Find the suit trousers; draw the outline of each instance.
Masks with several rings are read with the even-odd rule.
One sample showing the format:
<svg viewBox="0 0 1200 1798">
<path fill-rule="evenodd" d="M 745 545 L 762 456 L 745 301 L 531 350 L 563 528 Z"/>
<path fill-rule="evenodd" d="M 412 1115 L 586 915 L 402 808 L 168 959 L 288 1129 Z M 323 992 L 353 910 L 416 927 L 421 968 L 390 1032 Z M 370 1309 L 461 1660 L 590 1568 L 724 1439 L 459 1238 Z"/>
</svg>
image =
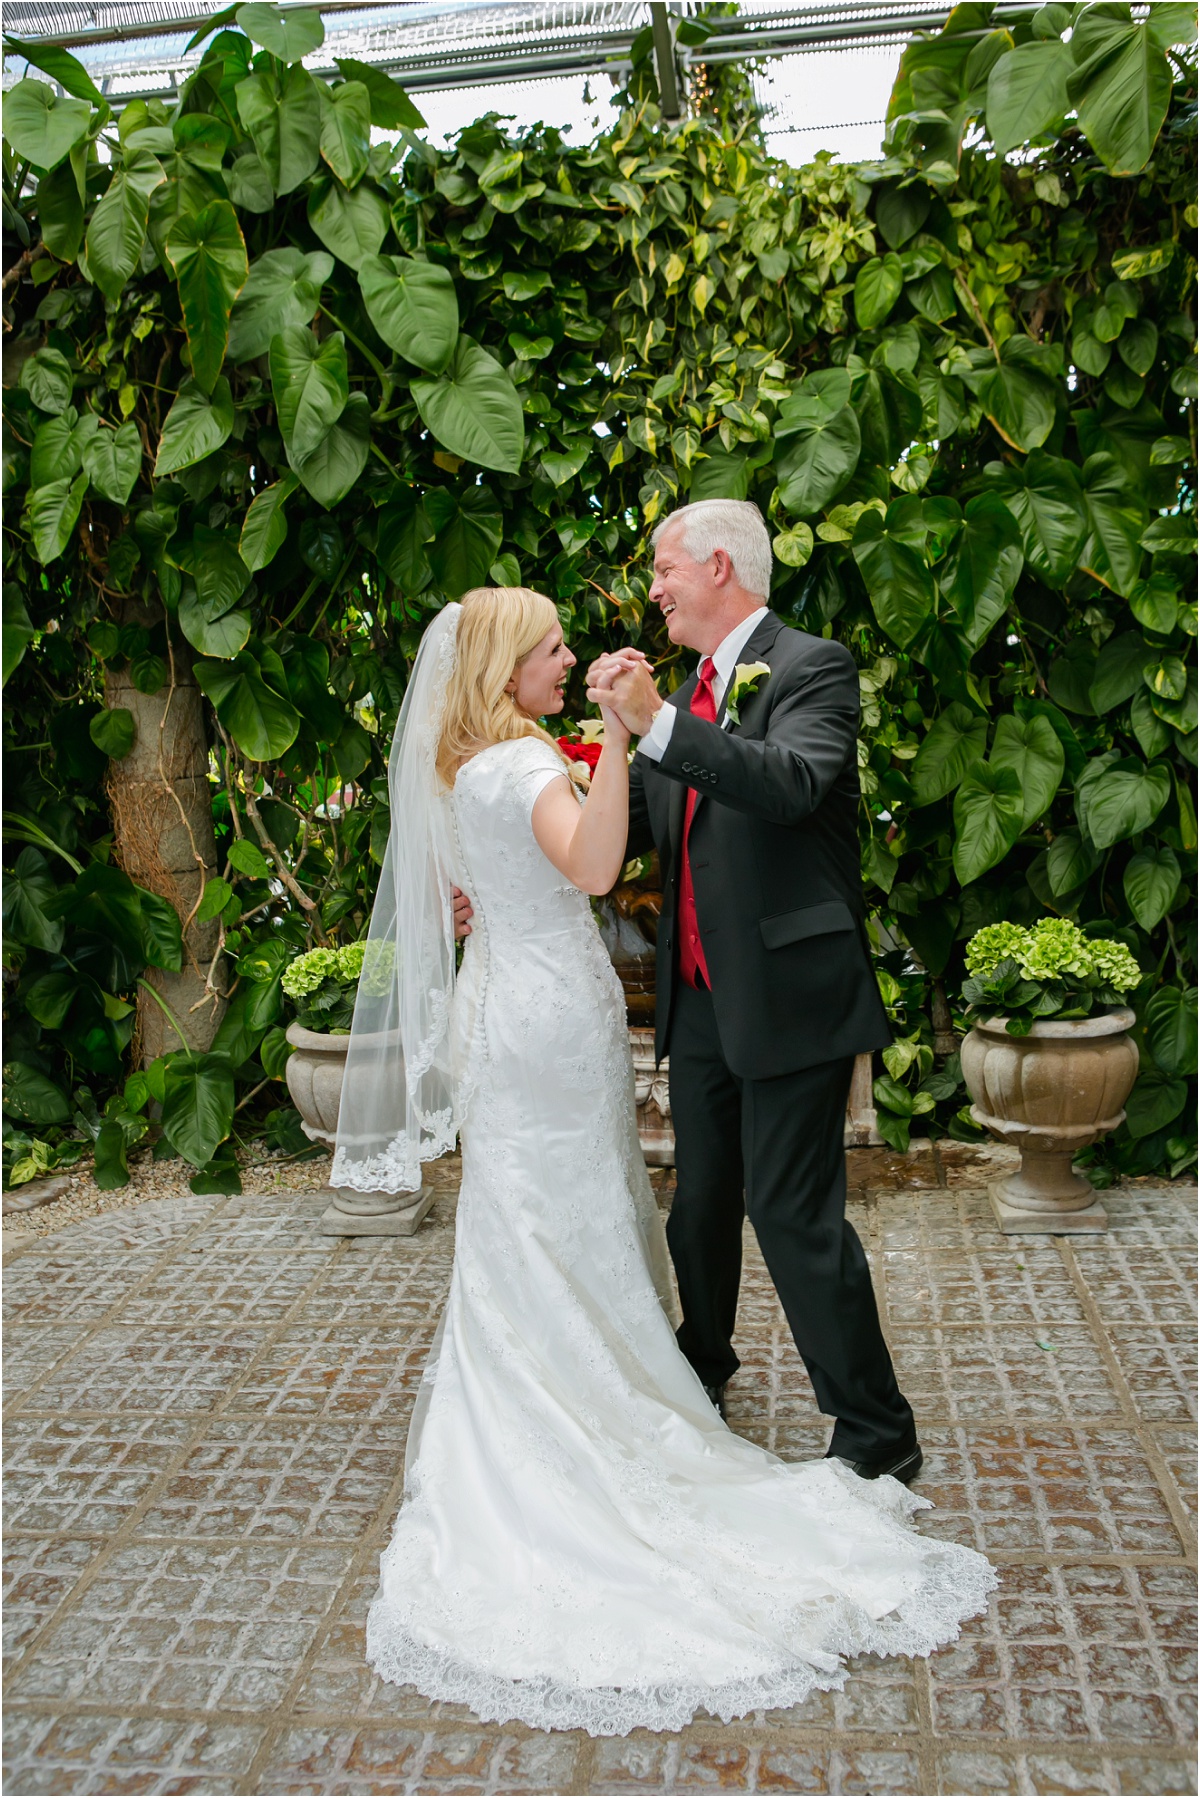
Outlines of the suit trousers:
<svg viewBox="0 0 1200 1798">
<path fill-rule="evenodd" d="M 743 1220 L 748 1214 L 822 1411 L 836 1419 L 830 1451 L 851 1459 L 875 1458 L 915 1441 L 914 1414 L 899 1390 L 880 1324 L 867 1258 L 846 1214 L 844 1120 L 853 1063 L 851 1056 L 767 1080 L 742 1080 L 730 1070 L 721 1051 L 712 993 L 677 982 L 669 1038 L 670 1099 L 676 1140 L 676 1192 L 666 1230 L 681 1299 L 680 1347 L 706 1385 L 722 1385 L 740 1365 L 732 1344 L 740 1282 Z"/>
</svg>

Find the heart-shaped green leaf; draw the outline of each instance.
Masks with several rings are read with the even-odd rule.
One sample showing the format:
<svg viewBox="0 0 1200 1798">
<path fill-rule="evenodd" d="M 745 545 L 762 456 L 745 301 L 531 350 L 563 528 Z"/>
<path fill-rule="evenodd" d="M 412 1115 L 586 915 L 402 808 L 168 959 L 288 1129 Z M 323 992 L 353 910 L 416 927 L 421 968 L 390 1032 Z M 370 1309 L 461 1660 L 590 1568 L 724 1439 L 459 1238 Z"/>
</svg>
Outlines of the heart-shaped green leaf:
<svg viewBox="0 0 1200 1798">
<path fill-rule="evenodd" d="M 122 759 L 131 751 L 135 740 L 136 730 L 133 714 L 127 708 L 116 707 L 100 710 L 89 722 L 89 733 L 92 740 L 100 750 L 114 760 Z"/>
<path fill-rule="evenodd" d="M 30 461 L 30 484 L 35 488 L 53 480 L 70 479 L 84 466 L 84 452 L 95 437 L 104 427 L 96 415 L 86 410 L 81 418 L 71 406 L 66 411 L 40 425 L 34 436 Z"/>
<path fill-rule="evenodd" d="M 346 80 L 361 83 L 369 94 L 371 125 L 384 130 L 408 129 L 420 130 L 425 128 L 426 122 L 401 85 L 378 66 L 348 58 L 336 58 L 337 67 Z"/>
<path fill-rule="evenodd" d="M 88 475 L 81 473 L 73 480 L 63 479 L 48 483 L 31 494 L 28 503 L 28 517 L 35 553 L 42 564 L 50 563 L 63 553 L 73 533 L 88 485 Z"/>
<path fill-rule="evenodd" d="M 1113 456 L 1102 452 L 1089 456 L 1083 467 L 1082 477 L 1089 519 L 1089 535 L 1080 553 L 1080 565 L 1120 595 L 1129 595 L 1138 579 L 1142 560 L 1140 540 L 1146 527 L 1148 513 L 1144 499 L 1134 489 L 1127 474 Z"/>
<path fill-rule="evenodd" d="M 959 787 L 954 804 L 955 838 L 952 863 L 961 885 L 968 885 L 1003 860 L 1021 833 L 1024 804 L 1018 773 L 1011 767 L 980 762 L 970 768 Z"/>
<path fill-rule="evenodd" d="M 1166 114 L 1171 92 L 1171 71 L 1166 57 L 1145 23 L 1134 23 L 1128 7 L 1104 5 L 1085 7 L 1076 20 L 1070 47 L 1076 69 L 1069 82 L 1069 96 L 1075 105 L 1081 130 L 1112 174 L 1123 176 L 1139 174 L 1149 160 Z"/>
<path fill-rule="evenodd" d="M 21 366 L 20 384 L 40 410 L 53 415 L 61 415 L 70 404 L 73 389 L 74 377 L 70 363 L 60 350 L 46 347 L 27 357 Z"/>
<path fill-rule="evenodd" d="M 268 565 L 286 540 L 287 522 L 284 509 L 287 500 L 299 483 L 296 475 L 289 469 L 280 479 L 257 494 L 249 507 L 243 525 L 239 545 L 239 553 L 244 564 L 252 573 Z"/>
<path fill-rule="evenodd" d="M 1002 155 L 1043 135 L 1061 122 L 1069 109 L 1067 82 L 1073 66 L 1070 50 L 1059 38 L 1050 38 L 1023 44 L 1001 56 L 994 65 L 988 78 L 986 110 L 987 128 L 998 153 Z"/>
<path fill-rule="evenodd" d="M 244 650 L 230 662 L 202 660 L 195 664 L 196 681 L 216 706 L 218 717 L 245 755 L 255 761 L 270 761 L 283 754 L 294 740 L 300 725 L 299 715 L 288 699 L 267 685 L 255 658 Z"/>
<path fill-rule="evenodd" d="M 382 194 L 370 182 L 361 182 L 353 189 L 344 188 L 334 177 L 324 175 L 311 184 L 307 206 L 308 220 L 317 236 L 338 259 L 357 271 L 367 258 L 379 252 L 388 230 L 390 219 L 387 203 Z"/>
<path fill-rule="evenodd" d="M 1097 757 L 1088 763 L 1076 783 L 1077 810 L 1083 827 L 1097 849 L 1103 849 L 1151 826 L 1170 796 L 1171 780 L 1168 768 L 1160 763 L 1146 765 L 1129 757 L 1114 763 Z"/>
<path fill-rule="evenodd" d="M 190 538 L 175 539 L 168 552 L 172 562 L 192 576 L 200 612 L 207 620 L 214 620 L 230 609 L 241 597 L 249 582 L 250 572 L 238 552 L 232 531 L 198 525 L 193 528 Z"/>
<path fill-rule="evenodd" d="M 1109 638 L 1098 654 L 1089 694 L 1093 709 L 1098 715 L 1110 711 L 1127 701 L 1142 686 L 1143 672 L 1153 659 L 1144 638 L 1137 632 L 1121 632 Z"/>
<path fill-rule="evenodd" d="M 860 267 L 855 278 L 854 293 L 855 316 L 860 330 L 870 330 L 883 323 L 895 304 L 903 288 L 904 276 L 899 257 L 892 252 L 882 257 L 871 258 Z"/>
<path fill-rule="evenodd" d="M 524 422 L 520 398 L 501 365 L 470 337 L 461 336 L 447 371 L 435 380 L 413 380 L 411 394 L 423 422 L 442 446 L 464 459 L 500 472 L 515 473 L 519 469 L 524 447 Z"/>
<path fill-rule="evenodd" d="M 185 585 L 178 604 L 178 621 L 187 640 L 201 655 L 226 659 L 231 659 L 244 649 L 250 635 L 251 619 L 247 613 L 235 609 L 227 611 L 213 618 L 209 616 L 194 587 Z"/>
<path fill-rule="evenodd" d="M 1023 799 L 1022 828 L 1027 828 L 1048 813 L 1063 776 L 1065 765 L 1064 749 L 1049 720 L 1037 714 L 1022 718 L 1006 713 L 997 722 L 990 760 L 993 766 L 1011 768 L 1017 774 Z"/>
<path fill-rule="evenodd" d="M 82 463 L 94 489 L 100 496 L 122 506 L 127 504 L 140 473 L 143 450 L 141 438 L 136 426 L 130 419 L 115 429 L 102 426 L 90 434 L 82 451 Z"/>
<path fill-rule="evenodd" d="M 205 1166 L 232 1127 L 235 1107 L 235 1082 L 230 1062 L 223 1055 L 188 1053 L 174 1056 L 166 1066 L 161 1121 L 163 1132 L 170 1144 L 196 1168 Z"/>
<path fill-rule="evenodd" d="M 318 503 L 328 509 L 337 505 L 356 484 L 365 466 L 370 447 L 370 403 L 363 393 L 355 393 L 350 396 L 338 417 L 309 455 L 295 462 L 295 468 L 303 485 Z"/>
<path fill-rule="evenodd" d="M 94 282 L 110 300 L 117 301 L 137 267 L 145 240 L 150 194 L 166 180 L 161 166 L 153 155 L 141 153 L 126 159 L 125 166 L 117 172 L 93 212 L 86 234 L 87 263 Z"/>
<path fill-rule="evenodd" d="M 1166 845 L 1151 845 L 1140 850 L 1132 856 L 1126 867 L 1123 881 L 1125 896 L 1136 919 L 1145 931 L 1152 931 L 1172 909 L 1181 883 L 1181 869 L 1174 851 Z"/>
<path fill-rule="evenodd" d="M 259 155 L 247 146 L 244 150 L 223 173 L 230 199 L 240 211 L 261 214 L 271 210 L 275 202 L 275 192 L 270 173 Z"/>
<path fill-rule="evenodd" d="M 881 627 L 899 647 L 905 648 L 917 638 L 934 610 L 936 597 L 933 578 L 924 558 L 873 509 L 862 514 L 855 528 L 852 551 L 868 590 L 873 610 Z M 895 508 L 889 509 L 889 521 Z"/>
<path fill-rule="evenodd" d="M 166 240 L 166 255 L 176 274 L 182 310 L 191 353 L 193 378 L 210 393 L 224 362 L 232 307 L 247 278 L 248 268 L 245 244 L 232 204 L 220 199 L 190 218 L 180 219 Z"/>
<path fill-rule="evenodd" d="M 17 83 L 4 97 L 3 124 L 5 138 L 19 157 L 26 159 L 37 168 L 49 171 L 57 167 L 86 136 L 93 120 L 93 109 L 90 101 L 56 95 L 48 84 L 32 79 L 26 79 Z"/>
<path fill-rule="evenodd" d="M 431 488 L 425 494 L 425 509 L 431 526 L 436 534 L 428 553 L 435 578 L 449 596 L 455 597 L 485 581 L 500 545 L 502 536 L 502 520 L 492 496 L 486 488 L 470 488 L 457 497 L 445 488 Z"/>
<path fill-rule="evenodd" d="M 334 270 L 334 259 L 324 251 L 306 253 L 291 247 L 266 252 L 250 265 L 247 278 L 234 304 L 230 318 L 228 356 L 236 363 L 265 354 L 273 337 L 288 328 L 309 326 L 318 307 L 322 287 Z"/>
<path fill-rule="evenodd" d="M 435 533 L 421 498 L 413 491 L 402 493 L 379 513 L 377 532 L 377 554 L 387 574 L 409 595 L 420 593 L 432 579 L 426 548 Z"/>
<path fill-rule="evenodd" d="M 155 464 L 155 474 L 159 477 L 187 468 L 221 447 L 231 434 L 234 422 L 234 408 L 228 381 L 219 376 L 210 397 L 195 381 L 184 380 L 164 422 Z"/>
<path fill-rule="evenodd" d="M 985 474 L 1020 526 L 1025 557 L 1037 577 L 1048 586 L 1061 586 L 1075 568 L 1088 533 L 1088 513 L 1077 467 L 1066 460 L 1037 449 L 1019 466 L 998 462 L 987 463 Z"/>
<path fill-rule="evenodd" d="M 1166 1074 L 1183 1078 L 1194 1077 L 1197 1071 L 1197 992 L 1195 987 L 1183 988 L 1165 985 L 1152 995 L 1147 1006 L 1147 1043 L 1156 1063 Z"/>
<path fill-rule="evenodd" d="M 324 41 L 324 29 L 319 10 L 290 6 L 285 10 L 276 5 L 255 2 L 238 6 L 234 15 L 238 26 L 250 39 L 284 62 L 295 63 L 321 46 Z"/>
<path fill-rule="evenodd" d="M 359 284 L 369 318 L 385 344 L 430 374 L 441 374 L 451 362 L 458 338 L 459 309 L 451 273 L 437 264 L 397 257 L 367 256 L 359 268 Z"/>
<path fill-rule="evenodd" d="M 957 787 L 971 767 L 983 760 L 987 745 L 987 720 L 970 711 L 965 705 L 955 701 L 936 719 L 912 764 L 912 776 L 915 799 L 918 805 L 927 805 L 945 796 Z"/>
<path fill-rule="evenodd" d="M 348 187 L 353 187 L 367 171 L 369 157 L 371 120 L 369 94 L 365 85 L 357 81 L 348 81 L 330 90 L 319 85 L 318 92 L 322 98 L 322 114 L 319 145 L 321 156 L 336 176 Z"/>
<path fill-rule="evenodd" d="M 1016 519 L 997 494 L 984 493 L 969 501 L 951 550 L 939 574 L 939 588 L 954 608 L 967 639 L 973 646 L 981 643 L 1007 608 L 1023 565 L 1020 531 Z"/>
<path fill-rule="evenodd" d="M 281 71 L 261 70 L 240 81 L 235 89 L 237 112 L 278 195 L 291 193 L 312 175 L 318 164 L 321 121 L 321 107 L 314 80 L 302 64 L 297 63 Z"/>
<path fill-rule="evenodd" d="M 280 429 L 293 467 L 316 450 L 337 421 L 349 397 L 348 368 L 344 336 L 338 331 L 319 343 L 312 331 L 290 326 L 273 338 L 270 347 L 270 373 Z"/>
<path fill-rule="evenodd" d="M 75 262 L 84 238 L 84 206 L 86 159 L 86 144 L 81 144 L 51 172 L 41 177 L 37 191 L 37 214 L 43 240 L 53 255 L 63 262 Z"/>
</svg>

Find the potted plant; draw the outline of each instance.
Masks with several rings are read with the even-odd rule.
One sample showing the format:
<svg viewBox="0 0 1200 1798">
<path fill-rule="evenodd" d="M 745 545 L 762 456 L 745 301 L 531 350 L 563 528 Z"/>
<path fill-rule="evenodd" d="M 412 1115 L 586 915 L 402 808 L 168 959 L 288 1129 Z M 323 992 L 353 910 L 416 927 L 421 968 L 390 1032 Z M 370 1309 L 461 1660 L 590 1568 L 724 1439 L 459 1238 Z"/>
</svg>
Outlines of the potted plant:
<svg viewBox="0 0 1200 1798">
<path fill-rule="evenodd" d="M 294 1050 L 286 1065 L 286 1081 L 305 1133 L 311 1140 L 334 1146 L 354 1006 L 367 945 L 361 941 L 334 948 L 315 948 L 296 957 L 284 971 L 281 984 L 297 1015 L 285 1033 Z M 320 1219 L 323 1233 L 346 1235 L 412 1235 L 432 1204 L 433 1192 L 424 1186 L 419 1193 L 363 1193 L 347 1188 L 331 1188 L 332 1203 Z"/>
<path fill-rule="evenodd" d="M 1141 970 L 1123 942 L 1088 935 L 1068 919 L 1047 917 L 1028 929 L 1006 922 L 985 926 L 968 941 L 963 995 L 973 1026 L 961 1048 L 962 1073 L 973 1102 L 970 1116 L 994 1137 L 1021 1150 L 1020 1168 L 988 1187 L 993 1208 L 1002 1233 L 1105 1230 L 1108 1219 L 1090 1182 L 1071 1167 L 1077 1153 L 1119 1125 L 1138 1069 L 1138 1048 L 1129 1034 L 1136 1018 L 1123 999 L 1141 980 Z"/>
<path fill-rule="evenodd" d="M 285 1033 L 294 1050 L 286 1065 L 287 1085 L 302 1120 L 302 1127 L 310 1139 L 332 1145 L 335 1139 L 341 1088 L 359 976 L 366 945 L 360 942 L 333 948 L 315 948 L 296 957 L 284 971 L 281 984 L 297 1015 Z"/>
</svg>

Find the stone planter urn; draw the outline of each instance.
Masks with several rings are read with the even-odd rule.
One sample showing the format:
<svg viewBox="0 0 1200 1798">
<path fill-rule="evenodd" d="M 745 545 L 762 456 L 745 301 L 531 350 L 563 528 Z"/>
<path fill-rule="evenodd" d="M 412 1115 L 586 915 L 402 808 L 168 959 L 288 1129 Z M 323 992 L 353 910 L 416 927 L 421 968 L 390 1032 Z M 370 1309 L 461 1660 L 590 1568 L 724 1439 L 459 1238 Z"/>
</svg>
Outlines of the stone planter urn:
<svg viewBox="0 0 1200 1798">
<path fill-rule="evenodd" d="M 349 1034 L 335 1035 L 312 1031 L 293 1021 L 285 1033 L 294 1050 L 286 1065 L 286 1080 L 291 1098 L 300 1114 L 303 1131 L 312 1141 L 334 1146 L 349 1040 Z M 363 1193 L 350 1188 L 329 1188 L 330 1204 L 319 1221 L 322 1233 L 347 1236 L 412 1235 L 431 1208 L 435 1194 L 424 1184 L 419 1193 Z"/>
<path fill-rule="evenodd" d="M 971 1117 L 998 1140 L 1021 1150 L 1020 1168 L 988 1185 L 992 1207 L 1002 1233 L 1098 1232 L 1107 1229 L 1107 1216 L 1092 1185 L 1071 1166 L 1077 1152 L 1116 1128 L 1124 1118 L 1124 1104 L 1138 1072 L 1139 1053 L 1129 1034 L 1135 1014 L 1124 1006 L 1086 1019 L 1036 1021 L 1027 1037 L 1007 1035 L 1004 1016 L 978 1021 L 964 1041 L 961 1054 L 963 1076 L 972 1099 Z"/>
</svg>

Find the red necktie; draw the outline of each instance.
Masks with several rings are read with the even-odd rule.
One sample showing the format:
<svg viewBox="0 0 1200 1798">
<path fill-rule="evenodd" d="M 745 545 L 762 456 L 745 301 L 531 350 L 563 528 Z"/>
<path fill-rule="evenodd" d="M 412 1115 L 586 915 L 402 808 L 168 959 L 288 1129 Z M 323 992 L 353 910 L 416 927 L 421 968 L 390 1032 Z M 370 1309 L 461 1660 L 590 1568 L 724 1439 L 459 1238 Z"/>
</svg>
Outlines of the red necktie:
<svg viewBox="0 0 1200 1798">
<path fill-rule="evenodd" d="M 688 838 L 698 794 L 694 788 L 689 788 L 686 803 L 678 901 L 680 972 L 685 982 L 693 987 L 711 985 L 699 929 L 688 846 Z M 700 663 L 697 683 L 690 702 L 691 714 L 711 722 L 716 723 L 716 705 L 713 685 L 715 666 L 711 658 L 705 657 Z"/>
</svg>

